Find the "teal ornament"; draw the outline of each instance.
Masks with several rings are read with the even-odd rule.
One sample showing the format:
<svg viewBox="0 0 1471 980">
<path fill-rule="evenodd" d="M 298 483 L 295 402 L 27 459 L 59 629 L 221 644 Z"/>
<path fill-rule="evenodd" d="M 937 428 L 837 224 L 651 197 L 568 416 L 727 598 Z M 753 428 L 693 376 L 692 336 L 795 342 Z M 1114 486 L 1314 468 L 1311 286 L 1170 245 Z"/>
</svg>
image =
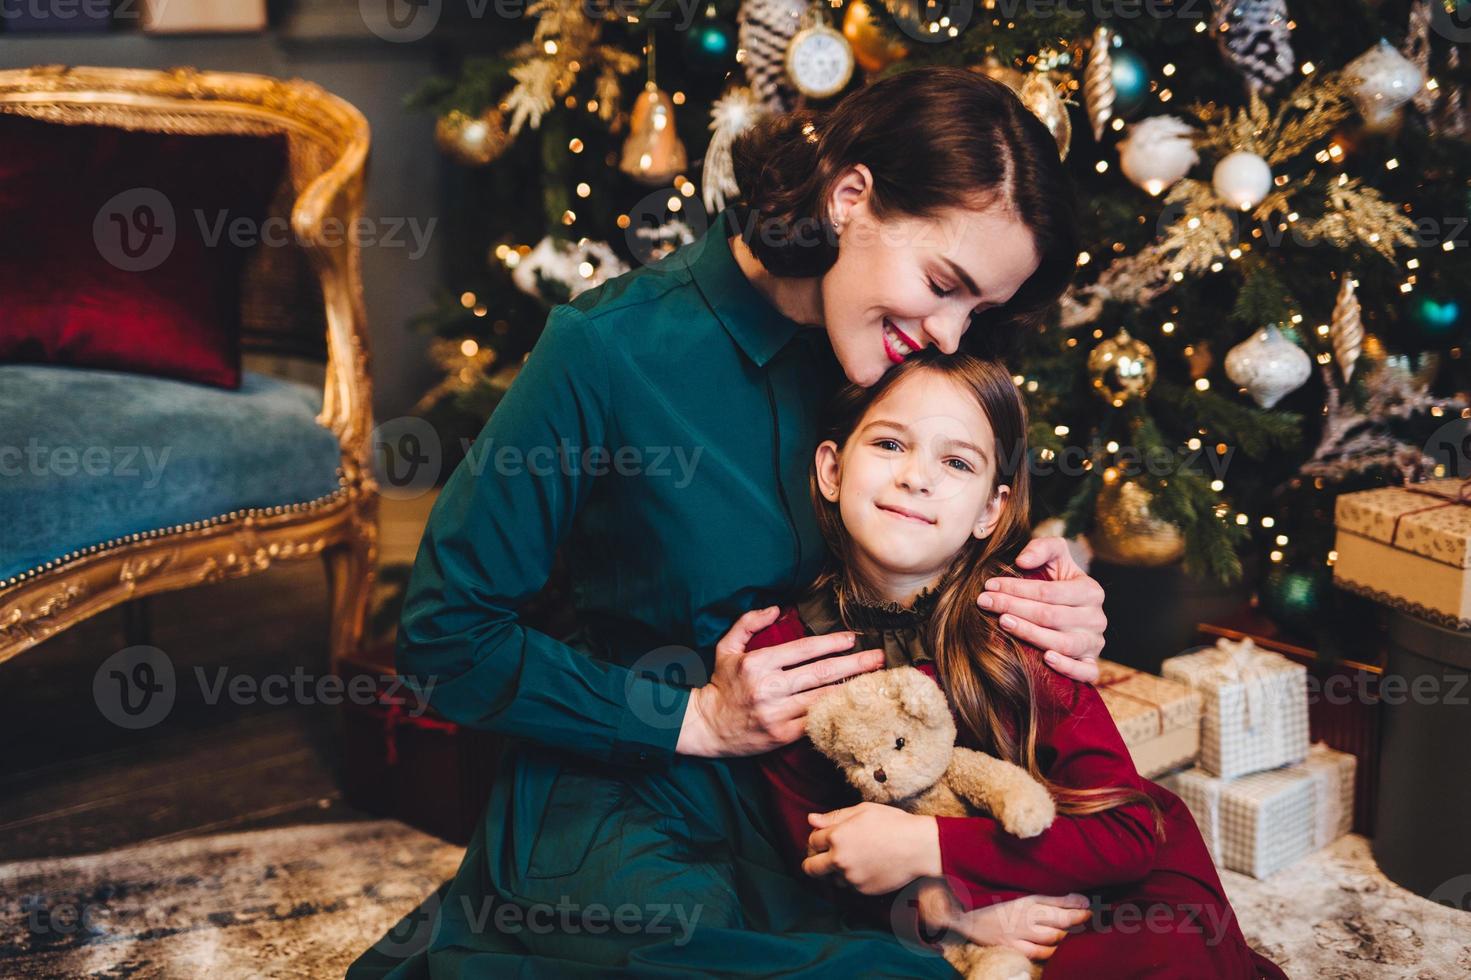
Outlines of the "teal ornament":
<svg viewBox="0 0 1471 980">
<path fill-rule="evenodd" d="M 1425 334 L 1432 336 L 1440 336 L 1451 332 L 1459 326 L 1460 309 L 1457 300 L 1440 301 L 1430 297 L 1423 297 L 1416 303 L 1413 313 L 1414 319 Z"/>
<path fill-rule="evenodd" d="M 1285 629 L 1300 635 L 1311 635 L 1330 597 L 1332 577 L 1326 566 L 1321 570 L 1301 569 L 1274 563 L 1258 586 L 1259 606 L 1265 614 Z"/>
<path fill-rule="evenodd" d="M 735 55 L 737 44 L 736 33 L 733 26 L 712 16 L 707 16 L 686 31 L 683 43 L 683 58 L 687 66 L 697 73 L 711 77 L 722 77 L 735 66 Z"/>
<path fill-rule="evenodd" d="M 1115 91 L 1115 114 L 1120 117 L 1134 116 L 1144 105 L 1149 94 L 1150 74 L 1148 65 L 1136 52 L 1127 48 L 1117 48 L 1111 51 L 1113 84 Z"/>
</svg>

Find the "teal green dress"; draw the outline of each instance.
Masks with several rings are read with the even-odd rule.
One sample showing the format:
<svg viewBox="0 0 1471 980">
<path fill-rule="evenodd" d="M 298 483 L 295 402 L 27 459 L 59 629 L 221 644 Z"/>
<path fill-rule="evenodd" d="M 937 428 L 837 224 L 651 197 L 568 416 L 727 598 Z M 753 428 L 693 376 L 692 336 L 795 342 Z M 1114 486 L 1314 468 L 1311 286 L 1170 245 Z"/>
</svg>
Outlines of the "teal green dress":
<svg viewBox="0 0 1471 980">
<path fill-rule="evenodd" d="M 901 942 L 879 924 L 854 921 L 782 861 L 775 813 L 753 759 L 704 759 L 673 752 L 690 693 L 713 669 L 713 646 L 743 611 L 791 599 L 819 570 L 824 550 L 806 489 L 820 407 L 844 379 L 823 331 L 788 320 L 749 282 L 731 254 L 727 211 L 696 241 L 657 263 L 620 277 L 555 308 L 522 370 L 433 506 L 411 577 L 399 629 L 398 663 L 445 717 L 510 738 L 485 812 L 456 876 L 352 964 L 350 979 L 725 975 L 955 977 L 953 969 L 929 948 Z M 567 643 L 520 625 L 516 610 L 545 583 L 560 545 L 566 550 L 579 630 Z"/>
</svg>

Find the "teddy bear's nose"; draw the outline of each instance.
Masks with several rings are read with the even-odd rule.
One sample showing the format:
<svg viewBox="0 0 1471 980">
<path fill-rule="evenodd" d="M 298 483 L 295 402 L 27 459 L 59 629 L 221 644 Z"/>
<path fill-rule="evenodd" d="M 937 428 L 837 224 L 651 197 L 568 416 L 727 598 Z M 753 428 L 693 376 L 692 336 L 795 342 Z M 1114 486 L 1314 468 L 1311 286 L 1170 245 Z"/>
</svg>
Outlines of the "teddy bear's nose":
<svg viewBox="0 0 1471 980">
<path fill-rule="evenodd" d="M 874 777 L 877 782 L 882 783 L 886 781 L 886 775 L 883 768 L 879 768 L 874 771 Z"/>
</svg>

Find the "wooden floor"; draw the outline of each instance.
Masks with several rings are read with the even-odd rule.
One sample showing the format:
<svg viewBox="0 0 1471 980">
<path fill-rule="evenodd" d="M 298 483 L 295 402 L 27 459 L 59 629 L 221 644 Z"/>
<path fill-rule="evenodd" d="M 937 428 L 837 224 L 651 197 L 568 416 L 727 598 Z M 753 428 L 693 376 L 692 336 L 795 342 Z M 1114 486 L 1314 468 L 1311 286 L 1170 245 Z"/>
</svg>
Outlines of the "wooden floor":
<svg viewBox="0 0 1471 980">
<path fill-rule="evenodd" d="M 106 720 L 93 697 L 93 678 L 105 658 L 127 646 L 125 610 L 110 609 L 0 666 L 0 861 L 95 852 L 144 841 L 293 824 L 357 819 L 366 816 L 342 804 L 337 786 L 337 706 L 295 695 L 296 676 L 313 681 L 327 672 L 327 587 L 320 559 L 278 564 L 253 577 L 148 598 L 151 644 L 165 652 L 174 665 L 177 700 L 166 718 L 154 727 L 130 732 Z M 383 501 L 381 562 L 411 561 L 432 496 L 406 502 Z M 237 699 L 216 688 L 221 678 L 247 677 L 251 687 L 276 676 L 291 685 L 284 704 L 267 704 L 258 696 Z"/>
</svg>

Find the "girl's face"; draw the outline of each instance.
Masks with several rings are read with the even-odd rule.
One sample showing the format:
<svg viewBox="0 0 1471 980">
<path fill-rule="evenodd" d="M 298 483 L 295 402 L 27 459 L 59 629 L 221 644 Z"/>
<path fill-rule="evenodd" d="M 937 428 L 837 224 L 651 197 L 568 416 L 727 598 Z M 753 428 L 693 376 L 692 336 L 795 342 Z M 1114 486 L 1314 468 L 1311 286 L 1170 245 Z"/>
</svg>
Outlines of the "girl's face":
<svg viewBox="0 0 1471 980">
<path fill-rule="evenodd" d="M 880 222 L 871 211 L 872 176 L 864 165 L 854 165 L 833 187 L 829 212 L 838 234 L 838 258 L 820 283 L 823 319 L 835 354 L 849 381 L 868 387 L 912 351 L 933 345 L 946 354 L 955 352 L 974 312 L 1006 304 L 1041 264 L 1030 230 L 999 204 L 984 210 L 948 209 L 932 220 L 895 216 Z"/>
<path fill-rule="evenodd" d="M 989 420 L 970 392 L 934 370 L 921 370 L 902 380 L 870 406 L 842 448 L 829 439 L 816 449 L 818 487 L 828 500 L 838 502 L 841 519 L 854 544 L 855 558 L 873 581 L 931 582 L 945 571 L 969 537 L 988 538 L 1001 518 L 1010 490 L 1008 486 L 996 486 L 995 438 Z"/>
</svg>

